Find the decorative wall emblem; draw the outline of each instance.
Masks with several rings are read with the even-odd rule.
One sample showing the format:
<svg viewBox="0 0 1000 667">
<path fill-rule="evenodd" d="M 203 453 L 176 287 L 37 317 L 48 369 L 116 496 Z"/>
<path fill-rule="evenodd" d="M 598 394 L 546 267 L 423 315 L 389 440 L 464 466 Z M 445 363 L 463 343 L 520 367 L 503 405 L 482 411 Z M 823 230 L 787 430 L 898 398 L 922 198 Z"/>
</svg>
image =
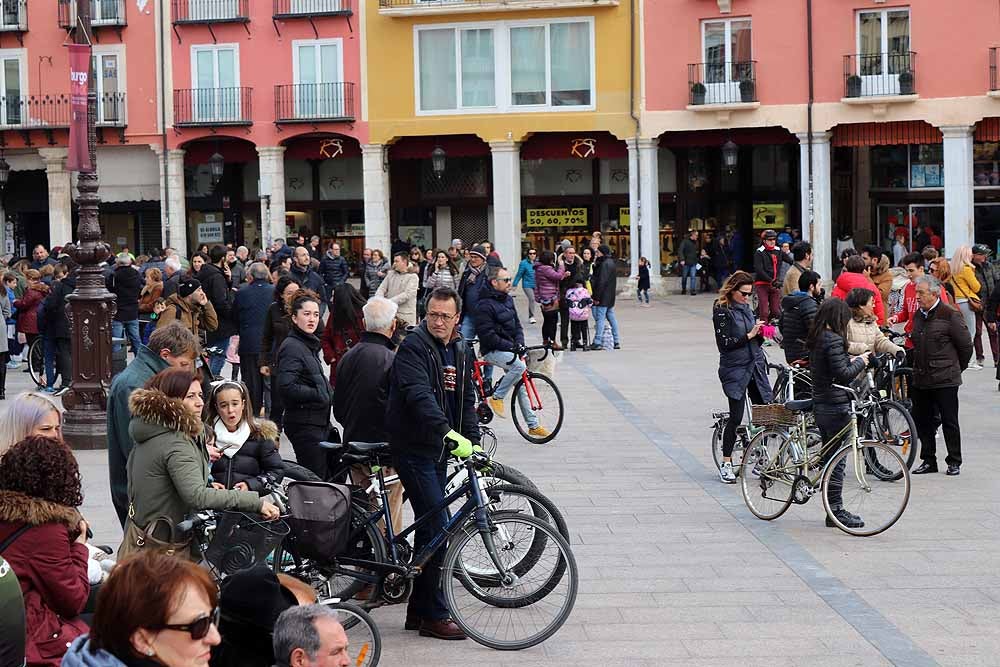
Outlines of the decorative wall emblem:
<svg viewBox="0 0 1000 667">
<path fill-rule="evenodd" d="M 333 176 L 328 179 L 328 185 L 331 189 L 336 190 L 341 189 L 345 184 L 344 179 L 338 176 Z"/>
<path fill-rule="evenodd" d="M 623 169 L 612 169 L 611 174 L 611 179 L 613 182 L 620 183 L 626 182 L 628 178 L 627 170 Z"/>
<path fill-rule="evenodd" d="M 577 169 L 568 169 L 565 174 L 565 180 L 570 183 L 576 183 L 582 180 L 582 171 Z"/>
<path fill-rule="evenodd" d="M 299 177 L 291 177 L 289 180 L 289 187 L 293 190 L 299 190 L 303 188 L 305 184 L 304 178 Z"/>
<path fill-rule="evenodd" d="M 322 141 L 319 150 L 320 156 L 326 158 L 336 158 L 344 153 L 343 144 L 341 139 L 328 139 Z"/>
<path fill-rule="evenodd" d="M 578 158 L 585 158 L 594 157 L 596 153 L 596 146 L 597 140 L 590 138 L 580 138 L 572 140 L 571 151 L 571 155 Z"/>
</svg>

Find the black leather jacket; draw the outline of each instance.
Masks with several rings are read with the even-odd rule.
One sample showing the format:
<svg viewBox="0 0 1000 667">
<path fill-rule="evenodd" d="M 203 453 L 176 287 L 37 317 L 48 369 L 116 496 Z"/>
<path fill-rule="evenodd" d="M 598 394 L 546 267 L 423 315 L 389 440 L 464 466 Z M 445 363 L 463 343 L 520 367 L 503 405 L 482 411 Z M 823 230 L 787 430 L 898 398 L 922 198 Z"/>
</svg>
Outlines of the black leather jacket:
<svg viewBox="0 0 1000 667">
<path fill-rule="evenodd" d="M 865 367 L 865 363 L 862 359 L 850 360 L 844 339 L 839 335 L 829 330 L 824 330 L 810 352 L 810 367 L 813 385 L 813 398 L 815 409 L 844 408 L 850 403 L 851 398 L 844 390 L 835 388 L 834 384 L 845 386 L 850 384 Z"/>
</svg>

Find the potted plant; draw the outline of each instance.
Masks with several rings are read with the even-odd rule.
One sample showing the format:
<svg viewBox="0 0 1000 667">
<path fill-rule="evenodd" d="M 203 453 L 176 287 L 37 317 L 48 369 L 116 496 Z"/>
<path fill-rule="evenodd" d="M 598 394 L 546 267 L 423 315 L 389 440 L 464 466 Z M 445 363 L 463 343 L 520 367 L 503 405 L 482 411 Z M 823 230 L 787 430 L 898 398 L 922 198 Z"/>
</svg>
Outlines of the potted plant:
<svg viewBox="0 0 1000 667">
<path fill-rule="evenodd" d="M 741 102 L 746 103 L 755 102 L 755 82 L 751 79 L 742 79 L 739 83 Z"/>
<path fill-rule="evenodd" d="M 914 78 L 912 72 L 908 70 L 905 70 L 898 75 L 900 95 L 910 95 L 914 93 Z"/>
<path fill-rule="evenodd" d="M 696 82 L 691 86 L 692 104 L 695 105 L 701 105 L 705 103 L 706 89 L 705 85 L 700 82 Z"/>
<path fill-rule="evenodd" d="M 847 97 L 851 98 L 854 97 L 860 97 L 861 93 L 861 84 L 862 82 L 861 77 L 855 74 L 856 75 L 850 75 L 847 80 Z"/>
</svg>

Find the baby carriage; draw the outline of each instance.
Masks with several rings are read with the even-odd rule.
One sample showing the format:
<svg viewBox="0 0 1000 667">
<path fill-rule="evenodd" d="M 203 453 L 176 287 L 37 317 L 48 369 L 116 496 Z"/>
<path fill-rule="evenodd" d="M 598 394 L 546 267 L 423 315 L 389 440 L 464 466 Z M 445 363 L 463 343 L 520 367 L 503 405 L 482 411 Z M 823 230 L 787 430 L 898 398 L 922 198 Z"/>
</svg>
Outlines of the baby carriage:
<svg viewBox="0 0 1000 667">
<path fill-rule="evenodd" d="M 590 294 L 584 286 L 578 286 L 566 291 L 566 299 L 568 303 L 571 328 L 571 350 L 582 349 L 586 350 L 589 344 L 589 323 L 593 302 Z"/>
</svg>

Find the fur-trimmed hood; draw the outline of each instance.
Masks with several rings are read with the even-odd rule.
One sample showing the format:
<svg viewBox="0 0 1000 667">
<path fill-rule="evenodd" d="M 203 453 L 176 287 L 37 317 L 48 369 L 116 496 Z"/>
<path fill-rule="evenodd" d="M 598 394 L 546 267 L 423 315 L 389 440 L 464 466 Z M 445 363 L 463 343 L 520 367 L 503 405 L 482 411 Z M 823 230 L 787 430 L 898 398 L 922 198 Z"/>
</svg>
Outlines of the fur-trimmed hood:
<svg viewBox="0 0 1000 667">
<path fill-rule="evenodd" d="M 191 438 L 195 438 L 202 434 L 203 425 L 199 418 L 191 413 L 183 404 L 182 400 L 168 397 L 159 389 L 136 389 L 129 398 L 129 408 L 134 420 L 131 427 L 136 444 L 140 444 L 165 431 L 178 432 Z M 136 419 L 142 420 L 147 427 L 136 423 Z"/>
<path fill-rule="evenodd" d="M 73 530 L 77 528 L 82 517 L 76 509 L 14 491 L 6 490 L 0 490 L 0 522 L 25 523 L 34 526 L 50 523 L 61 523 Z"/>
<path fill-rule="evenodd" d="M 256 419 L 255 422 L 258 428 L 256 433 L 251 432 L 251 438 L 269 440 L 278 443 L 279 434 L 278 429 L 275 423 L 271 421 L 263 419 Z"/>
</svg>

